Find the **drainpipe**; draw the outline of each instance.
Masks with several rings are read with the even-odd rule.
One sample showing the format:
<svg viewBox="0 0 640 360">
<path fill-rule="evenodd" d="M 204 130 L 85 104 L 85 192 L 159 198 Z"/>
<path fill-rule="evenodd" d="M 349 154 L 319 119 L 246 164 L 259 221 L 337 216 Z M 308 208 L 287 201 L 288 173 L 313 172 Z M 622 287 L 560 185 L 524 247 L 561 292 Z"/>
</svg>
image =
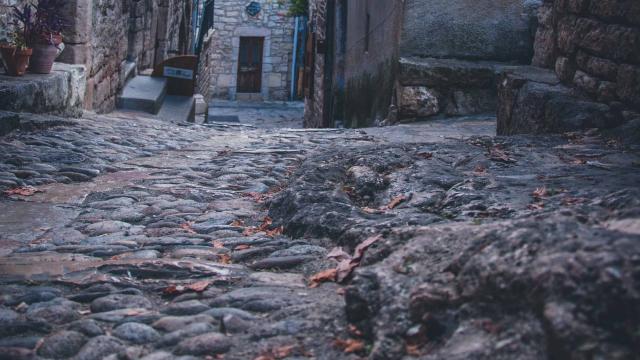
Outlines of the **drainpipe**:
<svg viewBox="0 0 640 360">
<path fill-rule="evenodd" d="M 296 79 L 297 69 L 296 69 L 298 53 L 298 40 L 299 24 L 300 18 L 298 15 L 295 19 L 295 25 L 293 45 L 293 51 L 292 70 L 291 77 L 290 96 L 290 100 L 293 101 L 295 96 Z"/>
</svg>

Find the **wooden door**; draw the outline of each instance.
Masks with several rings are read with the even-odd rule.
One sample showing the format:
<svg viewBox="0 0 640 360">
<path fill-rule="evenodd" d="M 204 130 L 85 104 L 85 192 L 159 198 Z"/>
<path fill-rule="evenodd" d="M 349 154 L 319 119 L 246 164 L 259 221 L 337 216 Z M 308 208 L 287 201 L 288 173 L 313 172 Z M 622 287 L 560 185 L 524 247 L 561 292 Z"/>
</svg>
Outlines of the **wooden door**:
<svg viewBox="0 0 640 360">
<path fill-rule="evenodd" d="M 240 37 L 240 43 L 238 69 L 237 84 L 237 91 L 240 93 L 261 93 L 262 68 L 263 48 L 264 38 L 260 37 Z"/>
</svg>

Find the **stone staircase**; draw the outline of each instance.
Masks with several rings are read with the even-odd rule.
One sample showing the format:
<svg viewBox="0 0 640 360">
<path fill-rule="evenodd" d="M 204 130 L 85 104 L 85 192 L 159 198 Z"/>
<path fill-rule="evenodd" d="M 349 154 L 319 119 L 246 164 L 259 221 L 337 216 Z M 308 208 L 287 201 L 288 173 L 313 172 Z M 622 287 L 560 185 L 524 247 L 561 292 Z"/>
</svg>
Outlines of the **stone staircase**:
<svg viewBox="0 0 640 360">
<path fill-rule="evenodd" d="M 117 100 L 117 108 L 123 110 L 128 110 L 139 111 L 155 115 L 159 119 L 165 121 L 178 123 L 189 122 L 195 122 L 195 117 L 196 103 L 195 96 L 186 96 L 170 95 L 167 93 L 168 87 L 168 79 L 161 77 L 155 77 L 142 75 L 138 75 L 131 78 L 126 84 L 122 92 Z"/>
</svg>

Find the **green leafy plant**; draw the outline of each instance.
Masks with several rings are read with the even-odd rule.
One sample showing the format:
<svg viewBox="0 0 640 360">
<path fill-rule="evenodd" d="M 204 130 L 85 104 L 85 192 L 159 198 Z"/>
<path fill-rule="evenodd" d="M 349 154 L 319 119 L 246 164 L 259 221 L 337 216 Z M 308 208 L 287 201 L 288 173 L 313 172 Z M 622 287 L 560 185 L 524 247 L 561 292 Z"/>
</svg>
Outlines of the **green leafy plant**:
<svg viewBox="0 0 640 360">
<path fill-rule="evenodd" d="M 307 0 L 288 0 L 290 4 L 289 12 L 289 16 L 304 16 L 308 15 L 309 1 Z"/>
</svg>

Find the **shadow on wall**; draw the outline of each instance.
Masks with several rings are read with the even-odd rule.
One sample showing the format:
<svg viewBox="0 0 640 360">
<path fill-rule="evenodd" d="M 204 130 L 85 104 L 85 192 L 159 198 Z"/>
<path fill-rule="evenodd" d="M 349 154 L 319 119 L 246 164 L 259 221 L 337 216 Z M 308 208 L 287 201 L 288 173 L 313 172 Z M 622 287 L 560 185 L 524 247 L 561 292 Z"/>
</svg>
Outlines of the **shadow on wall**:
<svg viewBox="0 0 640 360">
<path fill-rule="evenodd" d="M 388 113 L 389 106 L 392 102 L 394 90 L 394 84 L 398 70 L 398 58 L 392 58 L 380 64 L 379 63 L 377 71 L 370 73 L 365 73 L 348 81 L 345 92 L 345 104 L 349 104 L 344 109 L 345 127 L 349 128 L 366 127 L 374 125 L 378 121 L 384 120 Z"/>
</svg>

